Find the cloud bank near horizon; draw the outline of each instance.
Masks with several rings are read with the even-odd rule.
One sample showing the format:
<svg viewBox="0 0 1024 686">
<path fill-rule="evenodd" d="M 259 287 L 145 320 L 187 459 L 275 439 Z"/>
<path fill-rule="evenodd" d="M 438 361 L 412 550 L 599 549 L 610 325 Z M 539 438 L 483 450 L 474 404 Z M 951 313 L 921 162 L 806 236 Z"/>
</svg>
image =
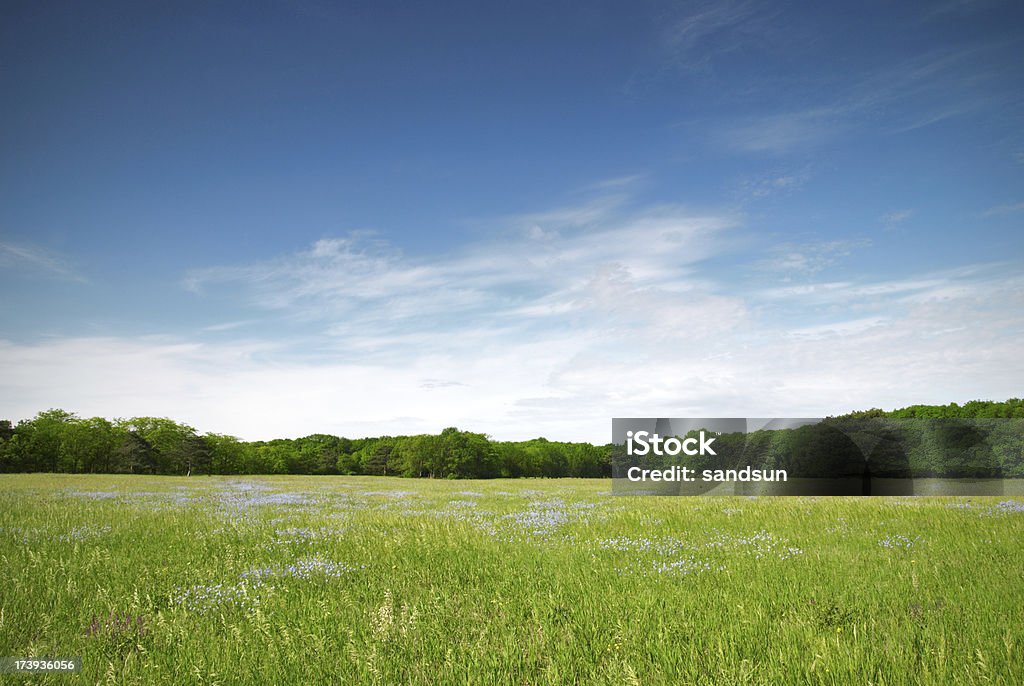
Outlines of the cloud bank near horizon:
<svg viewBox="0 0 1024 686">
<path fill-rule="evenodd" d="M 351 436 L 433 432 L 452 425 L 509 440 L 534 437 L 605 442 L 614 416 L 819 416 L 870 407 L 1013 397 L 1024 383 L 1019 341 L 1024 325 L 1024 278 L 1013 264 L 984 264 L 877 279 L 841 266 L 872 257 L 871 241 L 768 242 L 756 236 L 737 213 L 697 213 L 679 206 L 634 207 L 621 196 L 608 196 L 576 206 L 504 219 L 484 238 L 439 254 L 410 256 L 378 235 L 362 232 L 317 241 L 306 249 L 263 261 L 191 270 L 181 281 L 199 304 L 212 297 L 228 301 L 239 320 L 148 336 L 69 336 L 26 342 L 1 341 L 3 415 L 19 420 L 54 405 L 88 416 L 166 415 L 205 430 L 228 433 L 252 440 L 323 432 Z"/>
</svg>

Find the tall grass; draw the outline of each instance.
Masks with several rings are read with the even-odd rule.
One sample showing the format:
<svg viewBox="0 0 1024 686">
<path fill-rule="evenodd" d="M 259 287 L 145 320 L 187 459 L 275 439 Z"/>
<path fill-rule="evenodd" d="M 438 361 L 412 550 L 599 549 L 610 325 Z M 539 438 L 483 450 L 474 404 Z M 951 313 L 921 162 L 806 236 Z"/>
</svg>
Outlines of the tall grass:
<svg viewBox="0 0 1024 686">
<path fill-rule="evenodd" d="M 0 480 L 0 656 L 82 656 L 84 683 L 653 684 L 1024 684 L 1024 504 L 996 499 L 657 498 L 611 496 L 605 480 L 433 481 L 357 477 L 215 478 L 19 475 Z M 15 683 L 66 683 L 69 675 L 3 676 Z"/>
</svg>

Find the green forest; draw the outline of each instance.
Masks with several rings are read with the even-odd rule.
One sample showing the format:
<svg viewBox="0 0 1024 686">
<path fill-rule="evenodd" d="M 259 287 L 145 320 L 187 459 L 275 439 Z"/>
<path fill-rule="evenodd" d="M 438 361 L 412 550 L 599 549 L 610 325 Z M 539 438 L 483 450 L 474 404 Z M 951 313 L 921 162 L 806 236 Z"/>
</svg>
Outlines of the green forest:
<svg viewBox="0 0 1024 686">
<path fill-rule="evenodd" d="M 614 464 L 621 458 L 621 446 L 549 441 L 543 438 L 516 442 L 496 441 L 484 434 L 449 428 L 436 435 L 390 436 L 353 439 L 324 434 L 267 441 L 243 441 L 228 435 L 197 432 L 193 427 L 167 418 L 139 417 L 128 419 L 83 418 L 62 409 L 51 409 L 16 423 L 0 420 L 0 472 L 131 473 L 177 475 L 202 474 L 344 474 L 435 478 L 612 477 Z M 1024 419 L 1024 400 L 1012 399 L 1002 402 L 978 401 L 940 406 L 919 405 L 888 411 L 873 409 L 830 418 L 813 427 L 719 436 L 716 465 L 744 464 L 786 468 L 805 475 L 834 474 L 855 444 L 865 456 L 863 434 L 871 433 L 870 457 L 880 473 L 912 470 L 915 475 L 1024 477 L 1024 422 L 1003 422 L 986 429 L 985 420 Z M 831 455 L 831 462 L 821 462 L 818 455 Z M 957 424 L 936 420 L 973 420 Z M 898 420 L 920 420 L 909 424 Z"/>
</svg>

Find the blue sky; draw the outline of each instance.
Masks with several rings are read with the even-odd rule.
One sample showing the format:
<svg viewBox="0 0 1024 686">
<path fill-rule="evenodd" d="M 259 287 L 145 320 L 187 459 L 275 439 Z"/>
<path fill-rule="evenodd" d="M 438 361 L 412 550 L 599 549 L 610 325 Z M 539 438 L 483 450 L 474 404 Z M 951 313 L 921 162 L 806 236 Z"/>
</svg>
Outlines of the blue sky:
<svg viewBox="0 0 1024 686">
<path fill-rule="evenodd" d="M 1024 380 L 1024 59 L 1024 6 L 1011 2 L 848 3 L 696 2 L 566 3 L 334 3 L 310 1 L 254 3 L 5 3 L 0 14 L 0 416 L 21 420 L 51 406 L 101 416 L 161 415 L 249 439 L 327 432 L 351 436 L 437 431 L 450 424 L 504 438 L 608 439 L 613 416 L 817 416 L 868 407 L 1020 396 Z"/>
</svg>

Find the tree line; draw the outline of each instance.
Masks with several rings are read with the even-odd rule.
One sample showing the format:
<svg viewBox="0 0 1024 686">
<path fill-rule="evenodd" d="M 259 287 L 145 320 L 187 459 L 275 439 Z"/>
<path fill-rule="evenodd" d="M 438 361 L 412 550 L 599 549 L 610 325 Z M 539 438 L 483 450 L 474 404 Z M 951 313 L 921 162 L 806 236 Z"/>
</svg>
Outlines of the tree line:
<svg viewBox="0 0 1024 686">
<path fill-rule="evenodd" d="M 699 472 L 705 469 L 739 469 L 747 466 L 764 470 L 783 469 L 792 477 L 819 478 L 860 478 L 868 476 L 883 478 L 1024 478 L 1024 400 L 1012 399 L 1003 402 L 981 401 L 937 406 L 917 405 L 890 411 L 872 409 L 826 418 L 820 422 L 794 428 L 716 434 L 713 455 L 671 456 L 649 454 L 640 458 L 627 456 L 623 446 L 612 446 L 613 475 L 621 475 L 631 466 L 661 470 L 672 465 L 685 466 Z M 697 437 L 700 431 L 694 428 L 685 437 Z"/>
<path fill-rule="evenodd" d="M 610 477 L 623 458 L 621 446 L 551 441 L 541 438 L 518 442 L 496 441 L 486 435 L 448 427 L 438 435 L 388 436 L 352 439 L 325 434 L 266 441 L 243 441 L 230 435 L 197 432 L 193 427 L 166 418 L 140 417 L 125 419 L 83 418 L 65 410 L 51 409 L 16 424 L 0 419 L 0 472 L 130 473 L 176 475 L 201 474 L 253 474 L 372 475 L 435 478 Z M 1002 423 L 989 430 L 980 424 L 928 423 L 940 420 L 1024 419 L 1024 400 L 1012 399 L 1002 402 L 978 401 L 940 406 L 917 405 L 890 411 L 872 409 L 826 419 L 819 429 L 786 430 L 718 437 L 718 465 L 733 463 L 793 469 L 798 472 L 834 474 L 840 460 L 856 465 L 864 450 L 851 441 L 859 432 L 874 432 L 872 462 L 885 472 L 909 469 L 916 475 L 958 475 L 996 470 L 1004 476 L 1024 476 L 1024 422 Z M 897 420 L 922 420 L 911 425 Z"/>
<path fill-rule="evenodd" d="M 214 433 L 199 434 L 193 427 L 167 418 L 141 417 L 111 421 L 100 417 L 84 418 L 60 409 L 51 409 L 14 425 L 9 420 L 0 420 L 0 472 L 132 473 L 174 475 L 205 474 L 255 474 L 370 475 L 441 478 L 610 477 L 610 446 L 550 441 L 542 438 L 518 442 L 495 441 L 483 434 L 448 428 L 437 435 L 389 436 L 352 439 L 319 433 L 300 438 L 244 442 L 233 436 Z"/>
<path fill-rule="evenodd" d="M 1024 419 L 1024 400 L 1013 398 L 1005 401 L 990 401 L 974 400 L 963 404 L 951 403 L 947 405 L 914 405 L 890 411 L 885 411 L 877 408 L 849 413 L 835 418 L 840 419 L 852 418 L 857 419 L 867 418 L 928 419 Z"/>
</svg>

